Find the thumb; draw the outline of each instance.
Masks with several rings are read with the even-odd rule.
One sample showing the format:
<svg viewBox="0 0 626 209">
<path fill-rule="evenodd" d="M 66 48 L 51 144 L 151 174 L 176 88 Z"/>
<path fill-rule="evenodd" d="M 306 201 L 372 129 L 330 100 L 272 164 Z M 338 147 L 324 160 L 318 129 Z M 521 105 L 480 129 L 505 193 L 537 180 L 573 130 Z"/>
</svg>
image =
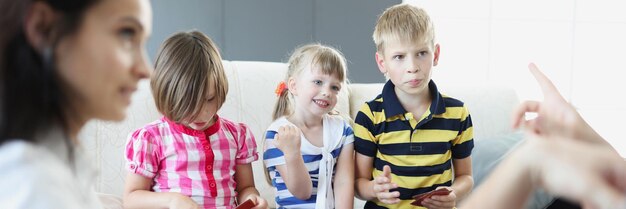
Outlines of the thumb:
<svg viewBox="0 0 626 209">
<path fill-rule="evenodd" d="M 391 174 L 390 176 L 391 171 L 390 167 L 387 165 L 386 164 L 383 168 L 383 172 L 382 174 L 383 176 L 388 178 L 391 179 Z"/>
</svg>

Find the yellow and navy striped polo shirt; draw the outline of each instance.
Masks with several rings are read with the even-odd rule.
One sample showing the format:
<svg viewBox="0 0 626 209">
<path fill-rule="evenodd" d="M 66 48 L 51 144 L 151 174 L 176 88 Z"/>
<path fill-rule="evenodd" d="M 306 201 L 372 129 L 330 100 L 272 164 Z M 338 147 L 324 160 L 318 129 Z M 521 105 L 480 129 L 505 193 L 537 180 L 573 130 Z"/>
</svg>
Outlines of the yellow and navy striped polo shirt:
<svg viewBox="0 0 626 209">
<path fill-rule="evenodd" d="M 386 205 L 378 201 L 368 201 L 364 208 L 413 208 L 417 206 L 410 205 L 413 196 L 433 190 L 440 186 L 452 186 L 452 158 L 462 159 L 470 156 L 473 148 L 473 130 L 470 114 L 462 101 L 440 94 L 435 84 L 432 80 L 428 83 L 432 101 L 429 108 L 421 117 L 413 117 L 412 113 L 406 111 L 400 103 L 394 90 L 394 85 L 390 80 L 386 83 L 381 94 L 371 101 L 367 102 L 362 106 L 355 119 L 354 133 L 355 137 L 355 151 L 366 156 L 373 157 L 374 161 L 372 176 L 375 177 L 381 174 L 384 165 L 389 165 L 391 169 L 392 181 L 397 184 L 398 188 L 391 191 L 399 191 L 401 202 L 393 205 Z"/>
</svg>

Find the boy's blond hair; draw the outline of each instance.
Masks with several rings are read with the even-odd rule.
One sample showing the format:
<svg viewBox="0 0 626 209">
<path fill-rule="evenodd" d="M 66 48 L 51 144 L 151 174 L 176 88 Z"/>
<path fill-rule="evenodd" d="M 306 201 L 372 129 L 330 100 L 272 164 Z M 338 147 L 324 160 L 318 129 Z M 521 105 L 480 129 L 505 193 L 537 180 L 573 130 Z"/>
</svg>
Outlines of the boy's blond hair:
<svg viewBox="0 0 626 209">
<path fill-rule="evenodd" d="M 414 42 L 424 41 L 434 47 L 435 37 L 434 25 L 426 11 L 421 8 L 406 4 L 399 4 L 388 8 L 383 12 L 377 21 L 373 35 L 373 39 L 376 45 L 378 52 L 383 53 L 384 51 L 385 42 L 396 40 Z"/>
<path fill-rule="evenodd" d="M 209 88 L 215 88 L 215 93 L 214 98 L 218 105 L 218 109 L 224 104 L 228 90 L 228 82 L 226 78 L 219 51 L 216 45 L 209 37 L 202 33 L 194 30 L 194 31 L 176 33 L 170 37 L 161 45 L 155 64 L 155 70 L 151 77 L 151 87 L 154 100 L 157 108 L 159 112 L 172 121 L 180 123 L 193 121 L 200 113 L 209 96 Z"/>
</svg>

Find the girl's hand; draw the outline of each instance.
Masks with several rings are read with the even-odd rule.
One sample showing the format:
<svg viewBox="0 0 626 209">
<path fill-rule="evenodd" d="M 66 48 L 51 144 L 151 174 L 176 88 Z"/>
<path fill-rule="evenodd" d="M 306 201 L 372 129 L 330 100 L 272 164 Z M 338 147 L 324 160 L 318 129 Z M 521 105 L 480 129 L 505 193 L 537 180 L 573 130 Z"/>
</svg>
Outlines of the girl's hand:
<svg viewBox="0 0 626 209">
<path fill-rule="evenodd" d="M 259 196 L 255 194 L 250 194 L 252 195 L 248 196 L 248 199 L 251 199 L 255 204 L 255 206 L 251 209 L 268 209 L 268 205 L 266 200 Z"/>
<path fill-rule="evenodd" d="M 169 203 L 169 208 L 172 209 L 200 209 L 200 205 L 199 207 L 190 197 L 177 193 L 171 193 L 174 195 L 171 199 Z"/>
<path fill-rule="evenodd" d="M 291 155 L 300 155 L 301 136 L 301 132 L 296 126 L 292 125 L 286 125 L 279 128 L 275 137 L 274 143 L 275 147 L 282 151 L 286 155 L 284 156 Z"/>
<path fill-rule="evenodd" d="M 450 187 L 444 187 L 449 189 L 452 191 L 447 195 L 436 195 L 426 199 L 421 203 L 427 208 L 432 209 L 451 209 L 455 207 L 457 198 L 454 190 Z M 437 189 L 441 188 L 445 188 L 443 187 L 438 187 Z"/>
</svg>

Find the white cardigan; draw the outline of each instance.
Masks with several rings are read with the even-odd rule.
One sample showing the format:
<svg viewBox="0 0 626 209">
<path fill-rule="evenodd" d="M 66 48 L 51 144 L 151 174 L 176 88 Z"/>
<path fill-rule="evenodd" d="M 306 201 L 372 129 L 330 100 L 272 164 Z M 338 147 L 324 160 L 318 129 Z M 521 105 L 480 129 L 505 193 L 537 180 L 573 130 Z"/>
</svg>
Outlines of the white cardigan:
<svg viewBox="0 0 626 209">
<path fill-rule="evenodd" d="M 2 188 L 0 192 L 0 200 L 3 208 L 28 208 L 49 209 L 64 208 L 69 209 L 102 208 L 93 186 L 97 173 L 89 163 L 91 161 L 85 157 L 85 153 L 82 147 L 76 147 L 73 167 L 68 160 L 67 147 L 61 139 L 62 134 L 54 133 L 42 138 L 38 144 L 17 140 L 8 142 L 0 146 L 0 184 Z"/>
</svg>

